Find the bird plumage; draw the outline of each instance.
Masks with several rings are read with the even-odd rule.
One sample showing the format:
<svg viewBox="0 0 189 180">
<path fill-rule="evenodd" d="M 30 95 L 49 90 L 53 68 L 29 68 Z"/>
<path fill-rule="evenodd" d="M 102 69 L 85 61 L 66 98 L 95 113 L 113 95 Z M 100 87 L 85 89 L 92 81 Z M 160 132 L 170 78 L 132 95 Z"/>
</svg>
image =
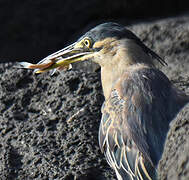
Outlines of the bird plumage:
<svg viewBox="0 0 189 180">
<path fill-rule="evenodd" d="M 99 142 L 101 150 L 105 153 L 107 159 L 110 166 L 114 168 L 118 175 L 117 174 L 118 179 L 155 179 L 156 173 L 156 166 L 162 154 L 165 138 L 169 128 L 169 124 L 178 111 L 185 103 L 181 104 L 177 104 L 178 93 L 165 75 L 160 71 L 158 69 L 152 68 L 142 64 L 138 64 L 126 69 L 125 73 L 119 78 L 112 88 L 110 96 L 105 102 L 102 109 L 102 118 L 99 133 Z"/>
</svg>

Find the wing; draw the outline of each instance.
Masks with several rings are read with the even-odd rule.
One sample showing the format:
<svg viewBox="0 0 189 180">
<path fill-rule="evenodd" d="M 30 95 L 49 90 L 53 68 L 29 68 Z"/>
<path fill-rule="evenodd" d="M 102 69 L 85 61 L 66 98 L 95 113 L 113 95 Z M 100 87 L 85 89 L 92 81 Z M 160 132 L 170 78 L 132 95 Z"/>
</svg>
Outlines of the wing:
<svg viewBox="0 0 189 180">
<path fill-rule="evenodd" d="M 154 179 L 155 175 L 155 168 L 161 156 L 165 139 L 168 129 L 171 117 L 169 112 L 170 110 L 169 105 L 171 102 L 172 91 L 171 84 L 166 76 L 161 72 L 155 69 L 145 68 L 132 73 L 129 75 L 122 76 L 115 85 L 112 91 L 109 99 L 105 101 L 102 110 L 102 118 L 99 133 L 99 142 L 101 149 L 105 154 L 107 160 L 110 165 L 116 172 L 118 179 Z"/>
</svg>

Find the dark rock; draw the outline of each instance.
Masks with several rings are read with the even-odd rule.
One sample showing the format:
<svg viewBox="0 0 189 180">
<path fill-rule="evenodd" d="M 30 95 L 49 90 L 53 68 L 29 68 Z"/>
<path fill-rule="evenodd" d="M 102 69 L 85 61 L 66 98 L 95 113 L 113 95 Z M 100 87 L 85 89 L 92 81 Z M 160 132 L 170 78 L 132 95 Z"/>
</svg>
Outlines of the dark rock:
<svg viewBox="0 0 189 180">
<path fill-rule="evenodd" d="M 167 180 L 165 179 L 176 180 L 188 180 L 189 178 L 189 126 L 189 104 L 185 106 L 185 107 L 177 116 L 175 120 L 171 123 L 171 129 L 168 134 L 164 152 L 162 159 L 159 164 L 159 176 L 161 180 Z"/>
</svg>

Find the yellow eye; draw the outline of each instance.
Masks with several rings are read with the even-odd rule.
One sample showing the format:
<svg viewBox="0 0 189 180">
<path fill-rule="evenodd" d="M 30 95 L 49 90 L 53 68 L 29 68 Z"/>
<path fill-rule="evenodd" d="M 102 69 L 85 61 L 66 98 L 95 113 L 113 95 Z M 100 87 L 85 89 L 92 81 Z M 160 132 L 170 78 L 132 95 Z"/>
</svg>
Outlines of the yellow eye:
<svg viewBox="0 0 189 180">
<path fill-rule="evenodd" d="M 91 40 L 87 38 L 83 40 L 84 45 L 89 48 L 91 47 Z"/>
</svg>

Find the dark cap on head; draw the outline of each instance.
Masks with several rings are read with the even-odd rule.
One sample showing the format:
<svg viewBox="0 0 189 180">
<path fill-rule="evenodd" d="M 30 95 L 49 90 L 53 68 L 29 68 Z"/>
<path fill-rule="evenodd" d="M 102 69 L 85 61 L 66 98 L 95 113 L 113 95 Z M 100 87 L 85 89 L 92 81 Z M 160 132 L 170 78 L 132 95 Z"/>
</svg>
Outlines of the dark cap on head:
<svg viewBox="0 0 189 180">
<path fill-rule="evenodd" d="M 117 23 L 111 22 L 107 22 L 109 23 L 104 23 L 97 26 L 92 29 L 85 34 L 79 39 L 81 39 L 85 37 L 89 37 L 94 41 L 96 42 L 104 39 L 108 37 L 113 37 L 117 39 L 120 39 L 124 37 L 129 39 L 138 40 L 140 39 L 132 33 L 132 32 L 125 28 L 126 27 Z"/>
</svg>

